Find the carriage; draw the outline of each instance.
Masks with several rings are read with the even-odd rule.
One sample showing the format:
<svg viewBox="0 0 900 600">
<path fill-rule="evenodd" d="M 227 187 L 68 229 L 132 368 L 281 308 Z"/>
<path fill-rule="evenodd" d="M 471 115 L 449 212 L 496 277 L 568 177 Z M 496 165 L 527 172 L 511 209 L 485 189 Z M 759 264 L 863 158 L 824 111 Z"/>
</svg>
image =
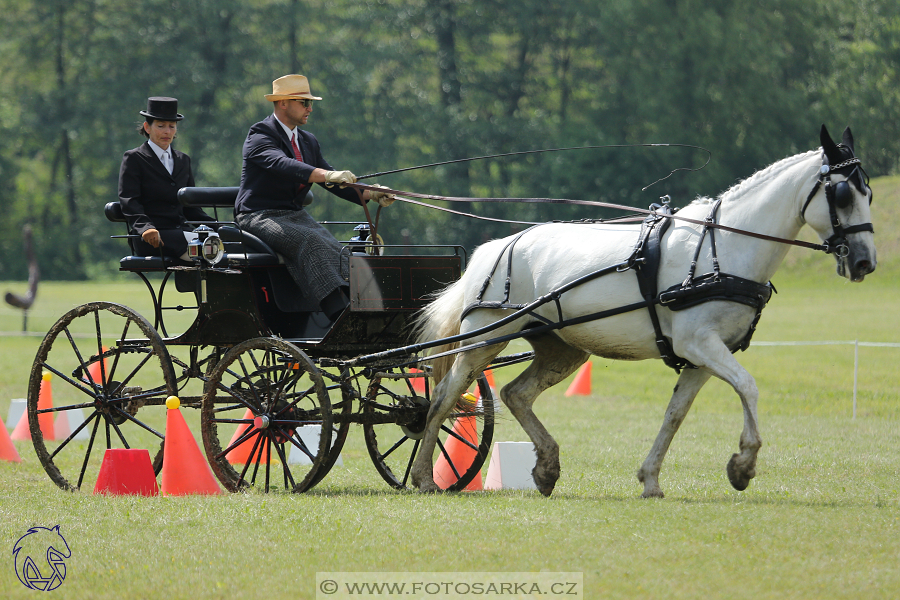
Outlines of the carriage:
<svg viewBox="0 0 900 600">
<path fill-rule="evenodd" d="M 858 282 L 875 269 L 874 228 L 870 221 L 871 191 L 848 128 L 837 144 L 822 126 L 820 148 L 780 160 L 715 198 L 699 198 L 678 212 L 663 203 L 644 210 L 598 202 L 572 201 L 627 210 L 644 216 L 638 225 L 594 221 L 541 226 L 480 246 L 463 272 L 465 253 L 461 247 L 392 247 L 379 244 L 371 223 L 361 223 L 341 254 L 341 263 L 352 304 L 333 322 L 307 304 L 275 252 L 254 236 L 226 224 L 216 233 L 198 227 L 190 265 L 151 257 L 124 257 L 119 267 L 143 278 L 153 300 L 153 324 L 128 307 L 104 302 L 88 303 L 67 313 L 48 331 L 32 367 L 28 395 L 29 424 L 37 454 L 52 480 L 65 489 L 79 489 L 99 460 L 92 452 L 95 443 L 130 445 L 128 435 L 160 440 L 154 468 L 161 470 L 163 435 L 150 413 L 176 394 L 184 406 L 198 408 L 204 448 L 212 470 L 226 488 L 305 491 L 321 481 L 335 463 L 352 424 L 363 425 L 366 447 L 379 474 L 394 488 L 463 490 L 480 471 L 492 440 L 496 402 L 484 373 L 490 368 L 531 361 L 503 390 L 503 402 L 535 444 L 534 483 L 547 496 L 560 476 L 559 447 L 531 409 L 538 394 L 573 373 L 591 354 L 625 360 L 662 359 L 680 374 L 661 429 L 638 474 L 646 496 L 663 496 L 658 480 L 663 457 L 699 390 L 713 375 L 730 384 L 740 399 L 745 421 L 738 448 L 726 466 L 734 488 L 744 490 L 754 476 L 759 447 L 756 383 L 732 355 L 746 348 L 773 289 L 769 281 L 792 244 L 833 254 L 839 274 Z M 90 412 L 63 440 L 48 445 L 40 420 L 75 409 Z M 206 207 L 232 207 L 236 189 L 187 188 L 180 193 L 183 203 Z M 41 405 L 41 383 L 46 371 L 62 382 L 69 395 L 53 407 Z M 183 334 L 169 336 L 164 319 L 168 310 L 197 312 Z M 166 306 L 164 291 L 170 282 L 196 299 L 195 307 Z M 512 339 L 525 339 L 534 352 L 499 356 Z M 793 239 L 807 223 L 823 241 L 819 244 Z M 106 207 L 110 220 L 123 220 L 115 202 Z"/>
<path fill-rule="evenodd" d="M 182 407 L 198 409 L 204 449 L 213 472 L 226 489 L 236 491 L 246 487 L 303 492 L 322 480 L 337 460 L 352 424 L 363 425 L 365 444 L 378 473 L 394 488 L 406 488 L 429 404 L 430 387 L 426 368 L 414 369 L 415 355 L 401 355 L 390 360 L 368 360 L 354 368 L 342 367 L 342 360 L 405 345 L 412 315 L 425 305 L 430 295 L 459 278 L 466 255 L 462 246 L 376 246 L 369 223 L 336 222 L 329 225 L 356 226 L 340 255 L 343 278 L 349 283 L 351 305 L 332 322 L 291 278 L 281 258 L 260 239 L 223 221 L 216 232 L 202 224 L 197 228 L 191 263 L 163 257 L 124 256 L 119 270 L 136 274 L 146 285 L 154 309 L 150 321 L 125 305 L 96 301 L 72 309 L 50 328 L 36 355 L 29 386 L 29 415 L 35 451 L 52 480 L 63 489 L 78 490 L 97 471 L 104 448 L 153 445 L 155 472 L 162 469 L 165 401 L 177 395 Z M 494 398 L 483 376 L 447 425 L 445 439 L 467 447 L 464 453 L 440 452 L 452 475 L 445 487 L 461 490 L 481 469 L 492 438 Z M 183 188 L 178 195 L 183 205 L 232 210 L 238 188 Z M 45 440 L 47 418 L 77 411 L 80 417 L 61 440 Z M 194 313 L 193 322 L 181 333 L 169 334 L 166 319 L 174 313 Z M 48 372 L 54 378 L 53 407 L 39 406 L 41 385 Z M 193 306 L 174 304 L 165 295 L 172 287 L 196 301 Z M 118 201 L 104 207 L 108 220 L 125 222 Z"/>
</svg>

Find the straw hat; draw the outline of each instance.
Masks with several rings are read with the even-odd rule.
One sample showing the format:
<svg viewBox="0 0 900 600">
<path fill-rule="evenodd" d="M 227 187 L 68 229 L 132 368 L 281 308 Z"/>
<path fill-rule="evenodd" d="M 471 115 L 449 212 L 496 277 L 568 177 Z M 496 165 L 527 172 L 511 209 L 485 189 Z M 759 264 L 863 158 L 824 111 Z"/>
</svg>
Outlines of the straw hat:
<svg viewBox="0 0 900 600">
<path fill-rule="evenodd" d="M 180 121 L 185 117 L 177 112 L 178 104 L 177 99 L 169 97 L 149 97 L 147 100 L 147 111 L 138 111 L 143 117 L 163 121 Z"/>
<path fill-rule="evenodd" d="M 273 94 L 265 94 L 265 100 L 272 101 L 291 99 L 302 99 L 321 100 L 322 98 L 311 95 L 307 78 L 301 75 L 291 74 L 279 78 L 273 81 Z"/>
</svg>

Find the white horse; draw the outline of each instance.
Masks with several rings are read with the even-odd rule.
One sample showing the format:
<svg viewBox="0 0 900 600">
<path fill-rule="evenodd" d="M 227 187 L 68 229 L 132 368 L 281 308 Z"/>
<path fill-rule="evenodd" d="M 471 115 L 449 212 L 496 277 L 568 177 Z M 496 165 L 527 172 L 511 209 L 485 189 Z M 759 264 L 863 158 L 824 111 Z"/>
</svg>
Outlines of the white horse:
<svg viewBox="0 0 900 600">
<path fill-rule="evenodd" d="M 717 222 L 728 227 L 793 240 L 805 223 L 833 247 L 842 227 L 848 229 L 836 254 L 838 274 L 858 283 L 876 268 L 876 254 L 870 216 L 871 191 L 853 154 L 853 139 L 848 127 L 840 144 L 835 144 L 822 126 L 822 148 L 783 159 L 722 193 Z M 639 234 L 639 226 L 600 224 L 545 224 L 528 231 L 510 247 L 511 238 L 490 241 L 476 250 L 462 278 L 444 290 L 424 311 L 418 322 L 418 341 L 425 342 L 475 331 L 513 312 L 509 309 L 467 308 L 475 302 L 485 280 L 491 278 L 482 301 L 502 301 L 509 260 L 512 275 L 508 302 L 526 304 L 580 277 L 628 258 Z M 657 306 L 660 328 L 676 355 L 698 367 L 682 370 L 666 412 L 662 427 L 638 474 L 644 497 L 663 497 L 658 480 L 661 464 L 673 438 L 701 387 L 713 375 L 732 385 L 743 406 L 744 424 L 739 443 L 740 453 L 733 455 L 726 470 L 733 487 L 743 491 L 755 475 L 756 457 L 761 446 L 757 414 L 758 389 L 752 376 L 735 359 L 731 351 L 744 339 L 758 311 L 744 304 L 716 299 L 676 312 Z M 592 354 L 611 359 L 638 360 L 661 358 L 647 307 L 608 318 L 523 336 L 534 348 L 534 359 L 524 371 L 500 391 L 501 398 L 534 443 L 537 459 L 532 478 L 543 495 L 550 495 L 560 474 L 558 445 L 531 409 L 538 395 L 576 371 Z M 432 478 L 431 460 L 440 426 L 471 383 L 506 346 L 505 341 L 433 360 L 434 391 L 423 444 L 412 470 L 412 482 L 422 491 L 439 491 Z M 625 270 L 594 279 L 561 294 L 558 307 L 553 301 L 490 332 L 474 337 L 463 344 L 488 340 L 546 323 L 568 319 L 642 301 L 635 274 Z M 783 260 L 790 246 L 718 229 L 715 240 L 721 271 L 760 283 L 768 282 Z M 713 270 L 709 235 L 701 238 L 702 226 L 675 220 L 662 238 L 658 290 L 664 290 L 685 280 L 698 241 L 702 242 L 697 274 Z M 675 215 L 701 221 L 708 216 L 713 199 L 701 197 Z M 845 225 L 832 227 L 832 212 Z M 440 353 L 459 344 L 449 344 L 435 349 Z"/>
</svg>

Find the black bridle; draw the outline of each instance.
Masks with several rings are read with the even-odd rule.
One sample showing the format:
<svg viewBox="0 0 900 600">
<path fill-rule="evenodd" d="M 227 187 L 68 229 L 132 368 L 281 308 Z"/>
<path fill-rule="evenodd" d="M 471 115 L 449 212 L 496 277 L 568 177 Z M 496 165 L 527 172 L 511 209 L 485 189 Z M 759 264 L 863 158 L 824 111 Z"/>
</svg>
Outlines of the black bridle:
<svg viewBox="0 0 900 600">
<path fill-rule="evenodd" d="M 874 228 L 871 222 L 844 227 L 837 213 L 838 208 L 845 209 L 852 203 L 853 195 L 850 185 L 851 180 L 861 194 L 866 194 L 866 190 L 871 191 L 868 185 L 868 176 L 862 167 L 860 159 L 854 156 L 851 148 L 840 143 L 836 146 L 849 157 L 834 165 L 830 165 L 828 158 L 823 149 L 823 161 L 817 181 L 809 194 L 800 214 L 805 223 L 805 211 L 824 182 L 826 198 L 833 234 L 825 240 L 826 252 L 833 253 L 840 258 L 846 258 L 849 254 L 849 248 L 846 236 L 850 234 L 868 231 L 874 233 Z M 830 178 L 833 173 L 846 176 L 844 180 L 834 184 Z M 873 199 L 869 194 L 869 204 Z"/>
</svg>

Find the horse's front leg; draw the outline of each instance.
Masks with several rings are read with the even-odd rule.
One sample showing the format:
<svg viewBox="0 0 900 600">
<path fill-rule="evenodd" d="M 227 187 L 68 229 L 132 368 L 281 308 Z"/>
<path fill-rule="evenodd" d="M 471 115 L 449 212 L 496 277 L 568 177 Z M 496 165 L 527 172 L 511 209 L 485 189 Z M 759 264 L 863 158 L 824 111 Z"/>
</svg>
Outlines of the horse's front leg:
<svg viewBox="0 0 900 600">
<path fill-rule="evenodd" d="M 733 455 L 727 465 L 727 473 L 732 486 L 739 491 L 745 490 L 756 473 L 755 469 L 758 452 L 762 445 L 762 441 L 758 428 L 757 402 L 759 393 L 754 378 L 739 363 L 717 335 L 710 331 L 704 335 L 700 344 L 691 344 L 689 348 L 676 349 L 676 353 L 691 361 L 695 365 L 702 366 L 727 383 L 731 385 L 741 400 L 744 414 L 744 424 L 739 444 L 740 452 Z"/>
<path fill-rule="evenodd" d="M 659 474 L 663 460 L 675 435 L 691 407 L 698 392 L 712 375 L 704 369 L 686 369 L 681 374 L 675 387 L 665 415 L 663 424 L 653 445 L 641 468 L 637 471 L 637 477 L 644 485 L 643 498 L 656 497 L 660 498 L 665 497 L 658 483 Z"/>
</svg>

